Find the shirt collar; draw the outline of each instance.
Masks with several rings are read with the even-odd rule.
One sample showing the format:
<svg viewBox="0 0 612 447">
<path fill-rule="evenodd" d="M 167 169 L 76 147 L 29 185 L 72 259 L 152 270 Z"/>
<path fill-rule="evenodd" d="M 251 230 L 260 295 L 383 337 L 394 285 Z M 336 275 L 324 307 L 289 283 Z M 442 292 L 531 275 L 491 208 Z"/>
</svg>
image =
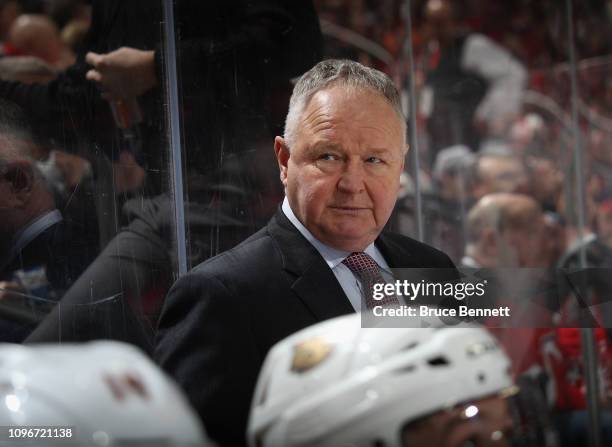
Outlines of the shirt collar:
<svg viewBox="0 0 612 447">
<path fill-rule="evenodd" d="M 327 245 L 315 238 L 312 234 L 298 219 L 293 212 L 286 196 L 282 204 L 282 211 L 290 221 L 297 229 L 320 254 L 324 259 L 328 266 L 333 269 L 339 265 L 351 252 L 334 248 Z M 389 272 L 389 267 L 379 250 L 376 248 L 374 243 L 371 243 L 364 251 L 376 261 L 379 267 Z"/>
</svg>

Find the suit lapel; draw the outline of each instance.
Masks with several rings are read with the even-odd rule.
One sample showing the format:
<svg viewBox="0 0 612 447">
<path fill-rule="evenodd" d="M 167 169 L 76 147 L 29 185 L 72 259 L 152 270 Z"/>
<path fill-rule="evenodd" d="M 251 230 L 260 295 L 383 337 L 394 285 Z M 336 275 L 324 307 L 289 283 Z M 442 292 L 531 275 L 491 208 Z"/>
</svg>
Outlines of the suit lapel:
<svg viewBox="0 0 612 447">
<path fill-rule="evenodd" d="M 319 320 L 323 320 L 355 312 L 344 292 L 330 268 L 323 262 L 313 262 L 309 268 L 294 283 L 292 288 L 304 303 Z"/>
<path fill-rule="evenodd" d="M 384 232 L 376 239 L 375 244 L 387 262 L 390 268 L 405 268 L 418 267 L 418 266 L 414 257 L 404 246 L 395 242 L 390 238 L 386 236 Z"/>
<path fill-rule="evenodd" d="M 318 252 L 299 232 L 280 209 L 279 209 L 268 225 L 268 232 L 278 244 L 278 248 L 282 254 L 284 270 L 296 278 L 291 289 L 297 294 L 304 304 L 314 315 L 319 321 L 354 312 L 354 310 L 332 271 Z"/>
</svg>

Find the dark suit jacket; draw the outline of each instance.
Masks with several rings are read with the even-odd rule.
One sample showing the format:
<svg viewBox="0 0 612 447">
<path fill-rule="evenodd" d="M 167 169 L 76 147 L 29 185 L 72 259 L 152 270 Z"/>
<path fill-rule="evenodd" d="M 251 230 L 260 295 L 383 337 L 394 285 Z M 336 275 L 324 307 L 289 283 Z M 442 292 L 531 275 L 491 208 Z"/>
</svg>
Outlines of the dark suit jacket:
<svg viewBox="0 0 612 447">
<path fill-rule="evenodd" d="M 32 295 L 28 298 L 3 300 L 0 304 L 0 342 L 21 342 L 27 336 L 50 309 L 52 304 L 41 299 L 52 301 L 60 299 L 64 293 L 79 276 L 91 260 L 88 256 L 87 250 L 83 250 L 82 240 L 74 236 L 74 232 L 69 222 L 63 220 L 52 225 L 39 233 L 3 267 L 0 259 L 0 281 L 12 281 L 17 271 L 27 271 L 37 268 L 44 268 L 48 285 L 26 292 Z"/>
<path fill-rule="evenodd" d="M 52 295 L 44 298 L 54 299 L 60 299 L 63 293 L 80 275 L 92 259 L 86 248 L 86 244 L 83 240 L 82 233 L 78 234 L 71 223 L 65 219 L 50 226 L 39 233 L 18 252 L 14 256 L 5 266 L 0 258 L 0 280 L 13 280 L 14 273 L 19 270 L 30 270 L 37 267 L 45 267 L 47 277 Z"/>
<path fill-rule="evenodd" d="M 332 271 L 314 248 L 279 210 L 267 226 L 236 247 L 201 264 L 179 280 L 169 292 L 160 320 L 156 356 L 162 367 L 174 377 L 183 388 L 202 419 L 210 436 L 223 446 L 239 446 L 245 444 L 245 433 L 250 404 L 259 371 L 266 354 L 272 345 L 294 332 L 318 322 L 354 311 Z M 375 242 L 391 268 L 404 267 L 455 268 L 451 260 L 442 252 L 404 236 L 384 232 Z"/>
</svg>

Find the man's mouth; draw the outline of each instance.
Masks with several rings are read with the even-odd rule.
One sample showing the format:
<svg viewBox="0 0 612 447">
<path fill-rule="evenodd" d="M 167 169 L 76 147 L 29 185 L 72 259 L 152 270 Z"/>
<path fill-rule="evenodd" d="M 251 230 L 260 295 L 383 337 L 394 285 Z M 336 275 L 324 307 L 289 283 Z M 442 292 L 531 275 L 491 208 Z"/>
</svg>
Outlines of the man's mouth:
<svg viewBox="0 0 612 447">
<path fill-rule="evenodd" d="M 351 206 L 331 206 L 330 208 L 337 211 L 344 212 L 350 212 L 355 213 L 363 211 L 367 211 L 369 208 L 365 207 Z"/>
</svg>

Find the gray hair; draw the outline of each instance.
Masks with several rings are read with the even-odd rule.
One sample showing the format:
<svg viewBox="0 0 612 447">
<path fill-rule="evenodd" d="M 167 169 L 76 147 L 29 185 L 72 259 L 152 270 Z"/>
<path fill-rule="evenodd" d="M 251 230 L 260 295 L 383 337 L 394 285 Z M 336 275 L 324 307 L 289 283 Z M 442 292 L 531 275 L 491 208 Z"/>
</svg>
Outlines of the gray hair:
<svg viewBox="0 0 612 447">
<path fill-rule="evenodd" d="M 434 179 L 439 180 L 446 175 L 466 175 L 472 167 L 476 159 L 476 155 L 465 145 L 455 145 L 442 149 L 437 155 L 432 170 Z"/>
<path fill-rule="evenodd" d="M 405 136 L 406 126 L 406 120 L 401 105 L 400 95 L 392 80 L 385 74 L 380 71 L 350 60 L 329 59 L 320 62 L 300 77 L 293 90 L 289 106 L 289 111 L 286 118 L 284 136 L 288 146 L 291 147 L 294 143 L 301 115 L 311 99 L 317 92 L 333 85 L 340 85 L 362 89 L 368 89 L 378 93 L 386 99 L 395 111 L 402 125 Z"/>
</svg>

